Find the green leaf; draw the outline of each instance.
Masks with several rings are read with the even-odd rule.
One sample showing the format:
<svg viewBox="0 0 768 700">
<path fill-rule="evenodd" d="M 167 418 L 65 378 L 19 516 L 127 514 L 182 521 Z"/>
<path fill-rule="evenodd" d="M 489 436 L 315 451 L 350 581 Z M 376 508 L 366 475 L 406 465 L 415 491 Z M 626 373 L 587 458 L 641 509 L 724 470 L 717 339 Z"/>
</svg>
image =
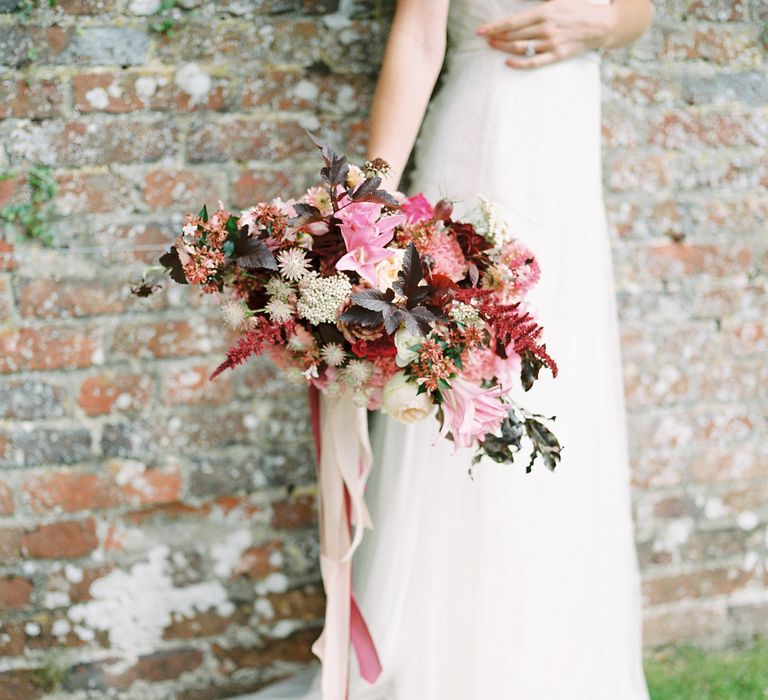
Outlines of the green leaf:
<svg viewBox="0 0 768 700">
<path fill-rule="evenodd" d="M 208 215 L 207 206 L 205 205 L 204 204 L 198 215 L 198 217 L 202 219 L 203 221 L 207 223 L 208 221 Z"/>
</svg>

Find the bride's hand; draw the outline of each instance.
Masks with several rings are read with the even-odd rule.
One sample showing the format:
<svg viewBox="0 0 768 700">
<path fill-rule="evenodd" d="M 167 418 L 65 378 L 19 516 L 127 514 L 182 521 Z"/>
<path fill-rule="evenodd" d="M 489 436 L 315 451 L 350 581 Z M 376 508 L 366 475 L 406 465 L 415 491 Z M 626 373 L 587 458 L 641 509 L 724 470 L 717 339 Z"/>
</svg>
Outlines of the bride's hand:
<svg viewBox="0 0 768 700">
<path fill-rule="evenodd" d="M 518 12 L 496 21 L 487 23 L 477 28 L 477 34 L 486 37 L 490 46 L 513 55 L 505 64 L 517 68 L 532 68 L 548 64 L 571 57 L 592 49 L 598 49 L 606 46 L 616 19 L 612 4 L 599 4 L 585 0 L 552 0 L 539 4 L 531 9 Z M 530 42 L 535 51 L 533 55 L 526 54 Z"/>
</svg>

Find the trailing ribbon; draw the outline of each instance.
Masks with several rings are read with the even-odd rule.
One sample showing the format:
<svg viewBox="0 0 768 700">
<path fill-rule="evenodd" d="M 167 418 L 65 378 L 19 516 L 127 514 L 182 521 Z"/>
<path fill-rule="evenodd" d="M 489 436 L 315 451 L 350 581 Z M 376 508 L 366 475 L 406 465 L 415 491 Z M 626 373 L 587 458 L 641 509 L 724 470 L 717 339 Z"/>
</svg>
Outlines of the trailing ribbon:
<svg viewBox="0 0 768 700">
<path fill-rule="evenodd" d="M 351 643 L 357 656 L 361 677 L 373 684 L 381 673 L 382 667 L 374 644 L 352 590 L 352 558 L 363 537 L 364 527 L 373 527 L 364 498 L 365 486 L 373 461 L 368 435 L 366 409 L 355 405 L 349 396 L 327 397 L 311 386 L 309 400 L 317 457 L 320 500 L 320 565 L 326 596 L 325 624 L 322 632 L 311 648 L 322 661 L 321 687 L 323 700 L 347 700 L 349 679 L 349 648 Z"/>
</svg>

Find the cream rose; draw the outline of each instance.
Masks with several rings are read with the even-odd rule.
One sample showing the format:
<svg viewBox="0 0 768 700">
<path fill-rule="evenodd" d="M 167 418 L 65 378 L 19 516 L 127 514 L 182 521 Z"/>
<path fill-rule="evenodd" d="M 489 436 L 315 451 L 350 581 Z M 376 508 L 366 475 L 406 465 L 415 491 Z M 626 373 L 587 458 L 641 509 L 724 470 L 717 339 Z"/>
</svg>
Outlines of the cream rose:
<svg viewBox="0 0 768 700">
<path fill-rule="evenodd" d="M 413 362 L 418 358 L 418 353 L 410 348 L 416 345 L 420 345 L 423 339 L 422 335 L 412 334 L 402 325 L 394 335 L 394 342 L 397 350 L 397 354 L 395 359 L 397 366 L 404 367 Z"/>
<path fill-rule="evenodd" d="M 400 421 L 408 423 L 423 419 L 431 413 L 434 406 L 428 393 L 417 394 L 417 385 L 409 380 L 403 372 L 397 372 L 388 380 L 383 389 L 382 404 L 382 411 Z"/>
<path fill-rule="evenodd" d="M 394 282 L 397 278 L 398 272 L 402 267 L 405 250 L 396 248 L 392 250 L 392 255 L 388 258 L 378 263 L 374 268 L 376 276 L 378 288 L 382 291 L 386 291 Z"/>
</svg>

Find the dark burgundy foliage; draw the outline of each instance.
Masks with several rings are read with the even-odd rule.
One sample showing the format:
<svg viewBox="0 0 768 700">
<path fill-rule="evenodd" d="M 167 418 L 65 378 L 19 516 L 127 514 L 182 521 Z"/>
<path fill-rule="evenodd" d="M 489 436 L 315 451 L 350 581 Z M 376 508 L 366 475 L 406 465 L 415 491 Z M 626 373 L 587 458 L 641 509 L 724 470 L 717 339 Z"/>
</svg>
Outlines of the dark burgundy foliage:
<svg viewBox="0 0 768 700">
<path fill-rule="evenodd" d="M 441 317 L 440 309 L 430 307 L 424 304 L 428 299 L 432 290 L 430 286 L 419 284 L 425 279 L 420 257 L 415 245 L 411 243 L 404 254 L 403 265 L 392 288 L 382 291 L 375 289 L 364 290 L 351 296 L 353 304 L 339 319 L 344 322 L 359 324 L 365 326 L 374 326 L 383 323 L 388 334 L 393 335 L 403 322 L 410 333 L 426 335 L 430 332 L 432 322 Z M 403 300 L 396 300 L 396 295 L 400 296 Z"/>
<path fill-rule="evenodd" d="M 180 284 L 188 284 L 181 261 L 179 257 L 178 252 L 175 246 L 172 246 L 168 251 L 159 258 L 159 262 L 168 272 L 172 280 Z"/>
<path fill-rule="evenodd" d="M 234 262 L 240 267 L 246 269 L 261 269 L 277 271 L 278 267 L 275 257 L 265 243 L 261 239 L 250 237 L 245 227 L 238 232 L 237 237 L 234 241 Z"/>
</svg>

